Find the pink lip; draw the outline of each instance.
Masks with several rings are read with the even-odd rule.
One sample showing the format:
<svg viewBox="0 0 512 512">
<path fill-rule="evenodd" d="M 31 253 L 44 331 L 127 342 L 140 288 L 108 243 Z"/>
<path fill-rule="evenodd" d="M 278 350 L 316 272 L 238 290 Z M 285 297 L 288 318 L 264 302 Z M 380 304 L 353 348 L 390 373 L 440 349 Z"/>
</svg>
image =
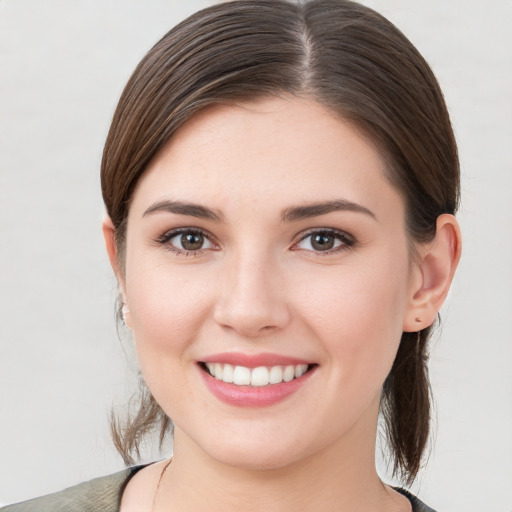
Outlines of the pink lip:
<svg viewBox="0 0 512 512">
<path fill-rule="evenodd" d="M 312 364 L 310 361 L 271 353 L 249 354 L 227 352 L 211 355 L 201 360 L 201 362 L 208 363 L 215 363 L 230 364 L 234 366 L 243 366 L 249 368 L 254 368 L 262 366 L 293 365 L 306 364 Z"/>
<path fill-rule="evenodd" d="M 207 387 L 214 396 L 223 402 L 233 406 L 246 407 L 263 407 L 272 405 L 282 401 L 299 390 L 302 386 L 306 384 L 311 376 L 315 371 L 317 367 L 313 366 L 303 375 L 288 382 L 259 387 L 247 386 L 242 386 L 224 382 L 216 379 L 199 365 L 198 366 L 200 374 Z"/>
</svg>

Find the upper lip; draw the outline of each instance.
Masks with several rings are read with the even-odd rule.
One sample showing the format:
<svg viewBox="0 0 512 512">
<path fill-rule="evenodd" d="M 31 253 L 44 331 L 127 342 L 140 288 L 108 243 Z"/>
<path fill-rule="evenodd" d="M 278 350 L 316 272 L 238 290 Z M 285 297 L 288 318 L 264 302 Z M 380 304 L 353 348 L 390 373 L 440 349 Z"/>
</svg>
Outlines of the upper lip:
<svg viewBox="0 0 512 512">
<path fill-rule="evenodd" d="M 264 366 L 293 365 L 306 364 L 313 364 L 309 361 L 294 357 L 270 353 L 248 354 L 229 352 L 209 355 L 200 361 L 204 363 L 213 363 L 230 364 L 234 366 L 241 366 L 249 368 L 254 368 Z"/>
</svg>

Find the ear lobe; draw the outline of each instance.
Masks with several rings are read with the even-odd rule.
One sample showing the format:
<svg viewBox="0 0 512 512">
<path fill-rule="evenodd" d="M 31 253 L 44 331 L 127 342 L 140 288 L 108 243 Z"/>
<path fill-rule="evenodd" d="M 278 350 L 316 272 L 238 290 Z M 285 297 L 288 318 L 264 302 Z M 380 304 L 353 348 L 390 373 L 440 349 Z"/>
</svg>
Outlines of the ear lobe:
<svg viewBox="0 0 512 512">
<path fill-rule="evenodd" d="M 113 270 L 116 276 L 122 298 L 122 314 L 123 320 L 126 326 L 131 329 L 131 320 L 130 311 L 127 303 L 124 279 L 123 273 L 120 267 L 115 235 L 115 227 L 110 217 L 106 215 L 102 223 L 102 230 L 105 242 L 107 253 Z"/>
<path fill-rule="evenodd" d="M 404 320 L 403 331 L 408 332 L 415 332 L 432 325 L 447 295 L 461 255 L 461 240 L 460 229 L 457 221 L 453 215 L 444 214 L 438 217 L 436 225 L 436 234 L 434 240 L 419 247 L 420 261 L 416 270 L 417 276 L 413 281 L 409 307 Z"/>
</svg>

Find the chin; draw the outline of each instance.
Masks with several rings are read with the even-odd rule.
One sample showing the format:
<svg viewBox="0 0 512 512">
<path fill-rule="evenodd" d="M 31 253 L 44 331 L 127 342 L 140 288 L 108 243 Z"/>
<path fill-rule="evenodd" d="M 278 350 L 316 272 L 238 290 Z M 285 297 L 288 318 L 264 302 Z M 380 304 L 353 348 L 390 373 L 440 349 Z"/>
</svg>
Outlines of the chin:
<svg viewBox="0 0 512 512">
<path fill-rule="evenodd" d="M 298 460 L 290 457 L 290 454 L 277 453 L 266 450 L 267 451 L 257 450 L 258 451 L 246 450 L 232 449 L 231 453 L 213 454 L 212 455 L 218 463 L 239 469 L 251 471 L 276 470 L 288 466 Z"/>
<path fill-rule="evenodd" d="M 269 438 L 267 435 L 265 439 L 254 439 L 251 443 L 248 435 L 242 440 L 237 442 L 227 438 L 224 442 L 218 439 L 212 440 L 209 446 L 202 447 L 205 452 L 218 463 L 229 466 L 250 471 L 277 469 L 285 467 L 304 457 L 299 449 L 297 443 L 283 442 L 282 438 L 279 440 Z"/>
</svg>

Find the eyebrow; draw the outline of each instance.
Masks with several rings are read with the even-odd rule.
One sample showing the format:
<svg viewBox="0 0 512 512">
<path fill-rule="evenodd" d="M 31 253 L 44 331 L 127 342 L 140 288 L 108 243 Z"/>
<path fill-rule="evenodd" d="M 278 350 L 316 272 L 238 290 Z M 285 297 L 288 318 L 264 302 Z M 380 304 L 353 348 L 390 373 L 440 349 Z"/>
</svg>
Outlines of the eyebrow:
<svg viewBox="0 0 512 512">
<path fill-rule="evenodd" d="M 356 203 L 341 199 L 304 205 L 292 206 L 284 210 L 281 217 L 282 221 L 289 222 L 322 215 L 337 211 L 352 211 L 365 214 L 376 219 L 376 215 L 372 211 L 365 207 Z M 154 213 L 163 212 L 172 213 L 180 215 L 184 215 L 211 220 L 218 222 L 222 222 L 224 218 L 222 214 L 216 210 L 194 203 L 167 200 L 163 200 L 155 203 L 145 210 L 143 217 Z"/>
<path fill-rule="evenodd" d="M 322 215 L 337 211 L 351 211 L 365 214 L 375 219 L 377 219 L 376 215 L 369 209 L 359 204 L 343 199 L 329 201 L 309 204 L 289 207 L 282 213 L 282 221 L 295 221 L 303 219 Z"/>
<path fill-rule="evenodd" d="M 164 212 L 190 216 L 205 219 L 221 222 L 223 221 L 223 215 L 219 212 L 213 209 L 192 203 L 167 200 L 163 200 L 155 203 L 145 210 L 142 217 L 159 212 Z"/>
</svg>

